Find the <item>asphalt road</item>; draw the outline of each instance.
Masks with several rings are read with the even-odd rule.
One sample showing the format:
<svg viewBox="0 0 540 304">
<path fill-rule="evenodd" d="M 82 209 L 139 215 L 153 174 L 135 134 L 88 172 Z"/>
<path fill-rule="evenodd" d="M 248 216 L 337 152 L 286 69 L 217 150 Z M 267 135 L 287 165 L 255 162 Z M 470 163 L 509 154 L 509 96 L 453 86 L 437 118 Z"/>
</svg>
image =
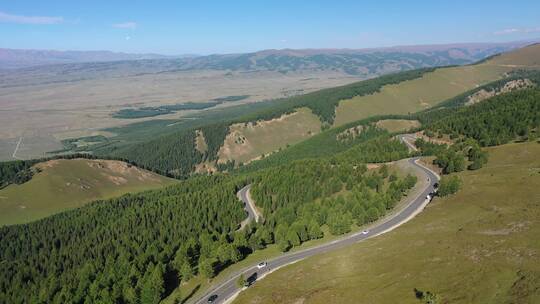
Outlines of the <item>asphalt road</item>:
<svg viewBox="0 0 540 304">
<path fill-rule="evenodd" d="M 217 299 L 212 303 L 223 303 L 241 290 L 236 286 L 236 282 L 241 273 L 246 278 L 259 278 L 272 270 L 298 261 L 311 256 L 327 252 L 350 245 L 387 232 L 395 228 L 414 217 L 417 214 L 422 211 L 425 206 L 429 202 L 426 198 L 428 194 L 434 192 L 434 184 L 438 183 L 439 177 L 435 173 L 421 165 L 417 164 L 418 157 L 408 159 L 409 164 L 420 169 L 425 179 L 428 180 L 427 186 L 418 196 L 411 198 L 409 203 L 402 210 L 390 217 L 385 221 L 371 228 L 367 235 L 360 232 L 346 236 L 340 239 L 321 245 L 296 252 L 285 254 L 267 261 L 267 266 L 261 269 L 254 265 L 237 273 L 232 275 L 228 280 L 220 285 L 215 287 L 194 303 L 207 303 L 208 299 L 211 295 L 217 295 Z M 249 205 L 246 193 L 250 186 L 248 186 L 240 190 L 239 196 L 248 207 Z"/>
<path fill-rule="evenodd" d="M 416 137 L 414 134 L 402 134 L 397 136 L 402 142 L 406 144 L 410 151 L 418 151 L 418 149 L 411 143 L 414 143 L 417 138 Z"/>
<path fill-rule="evenodd" d="M 249 222 L 253 221 L 258 222 L 259 218 L 259 215 L 250 199 L 249 200 L 248 192 L 251 188 L 251 184 L 244 187 L 238 191 L 237 195 L 242 202 L 244 202 L 244 208 L 247 212 L 248 213 L 248 217 L 245 221 Z"/>
</svg>

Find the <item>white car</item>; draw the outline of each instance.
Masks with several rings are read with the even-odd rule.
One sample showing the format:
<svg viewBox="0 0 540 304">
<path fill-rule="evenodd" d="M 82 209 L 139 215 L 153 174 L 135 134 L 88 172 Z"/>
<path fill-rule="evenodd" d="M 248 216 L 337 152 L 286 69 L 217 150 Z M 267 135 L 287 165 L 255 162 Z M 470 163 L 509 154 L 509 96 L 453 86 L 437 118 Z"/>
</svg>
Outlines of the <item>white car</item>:
<svg viewBox="0 0 540 304">
<path fill-rule="evenodd" d="M 366 230 L 362 231 L 363 236 L 364 235 L 366 235 L 370 232 L 367 230 Z"/>
<path fill-rule="evenodd" d="M 265 268 L 267 266 L 267 262 L 262 262 L 258 264 L 257 267 L 259 269 Z"/>
</svg>

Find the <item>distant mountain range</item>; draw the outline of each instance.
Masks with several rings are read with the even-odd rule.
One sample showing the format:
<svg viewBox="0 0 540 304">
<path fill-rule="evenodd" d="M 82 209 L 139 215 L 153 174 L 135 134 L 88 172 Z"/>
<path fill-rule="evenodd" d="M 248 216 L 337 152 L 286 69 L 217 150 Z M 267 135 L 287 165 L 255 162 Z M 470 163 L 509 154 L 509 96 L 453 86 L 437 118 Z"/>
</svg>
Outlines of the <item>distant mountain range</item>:
<svg viewBox="0 0 540 304">
<path fill-rule="evenodd" d="M 188 55 L 170 56 L 155 54 L 134 54 L 105 51 L 68 51 L 46 50 L 0 49 L 0 69 L 26 68 L 44 65 L 149 60 L 162 60 L 169 61 L 160 63 L 164 70 L 172 69 L 187 70 L 268 70 L 285 72 L 301 70 L 340 70 L 353 75 L 361 75 L 385 72 L 389 70 L 398 70 L 441 65 L 464 64 L 480 60 L 494 54 L 511 50 L 532 43 L 522 41 L 506 43 L 471 43 L 436 45 L 421 45 L 363 49 L 299 49 L 265 50 L 251 53 L 233 54 L 217 54 L 205 56 Z"/>
<path fill-rule="evenodd" d="M 203 56 L 188 55 L 172 57 L 153 54 L 129 54 L 104 51 L 52 51 L 0 49 L 0 87 L 9 87 L 33 84 L 44 84 L 112 77 L 120 77 L 191 71 L 215 70 L 234 73 L 257 72 L 301 73 L 309 75 L 314 72 L 330 72 L 362 79 L 374 77 L 389 73 L 428 67 L 469 64 L 499 53 L 507 52 L 532 43 L 522 41 L 506 43 L 481 43 L 403 46 L 365 49 L 299 49 L 265 50 L 251 53 L 237 54 L 218 54 Z"/>
<path fill-rule="evenodd" d="M 212 70 L 266 70 L 284 72 L 319 70 L 334 70 L 341 71 L 347 74 L 363 77 L 370 77 L 386 73 L 434 66 L 457 65 L 472 63 L 498 53 L 506 52 L 530 44 L 530 42 L 513 42 L 511 43 L 489 43 L 434 45 L 402 46 L 383 48 L 359 49 L 307 49 L 295 50 L 291 49 L 275 50 L 266 50 L 252 53 L 221 55 L 215 55 L 186 58 L 179 65 L 179 69 Z"/>
<path fill-rule="evenodd" d="M 47 50 L 36 50 L 14 49 L 0 48 L 0 68 L 5 69 L 23 68 L 28 67 L 44 65 L 89 62 L 102 62 L 115 61 L 170 58 L 171 57 L 157 54 L 134 54 L 105 51 L 69 51 Z"/>
</svg>

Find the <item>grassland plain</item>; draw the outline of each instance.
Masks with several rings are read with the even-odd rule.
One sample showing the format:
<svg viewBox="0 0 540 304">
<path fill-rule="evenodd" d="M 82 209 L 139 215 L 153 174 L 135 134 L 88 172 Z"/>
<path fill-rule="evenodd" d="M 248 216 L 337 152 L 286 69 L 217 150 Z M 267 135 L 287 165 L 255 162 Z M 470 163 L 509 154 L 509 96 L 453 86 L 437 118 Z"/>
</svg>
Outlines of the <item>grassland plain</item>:
<svg viewBox="0 0 540 304">
<path fill-rule="evenodd" d="M 310 258 L 277 271 L 241 294 L 234 303 L 397 303 L 419 303 L 414 294 L 414 288 L 438 294 L 442 303 L 540 303 L 540 297 L 540 239 L 540 228 L 537 224 L 540 218 L 540 143 L 530 142 L 489 148 L 490 160 L 486 167 L 476 171 L 463 172 L 459 174 L 463 182 L 463 189 L 455 195 L 442 199 L 437 197 L 426 210 L 412 221 L 385 235 L 330 253 Z"/>
<path fill-rule="evenodd" d="M 175 182 L 175 180 L 164 177 L 119 161 L 76 159 L 71 160 L 54 160 L 36 164 L 42 170 L 29 181 L 20 185 L 12 185 L 0 190 L 0 225 L 7 225 L 24 223 L 39 219 L 62 211 L 78 207 L 95 200 L 109 198 L 128 193 L 158 188 Z"/>
<path fill-rule="evenodd" d="M 97 129 L 120 127 L 135 122 L 142 122 L 157 119 L 153 117 L 134 119 L 120 119 L 112 117 L 113 113 L 128 107 L 154 107 L 189 102 L 207 102 L 213 99 L 236 95 L 250 95 L 249 98 L 216 106 L 219 108 L 277 98 L 313 91 L 318 89 L 337 86 L 357 81 L 361 78 L 339 72 L 283 73 L 276 72 L 230 73 L 223 71 L 181 71 L 168 73 L 135 75 L 123 77 L 96 77 L 91 79 L 81 78 L 55 83 L 25 84 L 32 81 L 32 76 L 20 85 L 9 87 L 16 79 L 0 80 L 0 102 L 2 106 L 0 117 L 2 124 L 0 131 L 0 159 L 11 159 L 9 151 L 13 151 L 15 142 L 22 136 L 29 139 L 25 141 L 26 146 L 33 148 L 20 155 L 25 158 L 40 157 L 47 152 L 61 148 L 61 139 L 95 135 Z M 200 111 L 189 110 L 159 116 L 159 119 L 179 119 L 191 113 Z M 42 144 L 33 144 L 38 141 Z"/>
<path fill-rule="evenodd" d="M 295 144 L 320 132 L 321 128 L 321 120 L 307 108 L 301 108 L 294 112 L 272 120 L 246 124 L 242 123 L 230 126 L 230 131 L 225 140 L 218 154 L 220 162 L 226 162 L 232 160 L 245 163 L 257 158 L 263 154 L 270 153 L 280 148 L 284 148 L 288 145 Z"/>
</svg>

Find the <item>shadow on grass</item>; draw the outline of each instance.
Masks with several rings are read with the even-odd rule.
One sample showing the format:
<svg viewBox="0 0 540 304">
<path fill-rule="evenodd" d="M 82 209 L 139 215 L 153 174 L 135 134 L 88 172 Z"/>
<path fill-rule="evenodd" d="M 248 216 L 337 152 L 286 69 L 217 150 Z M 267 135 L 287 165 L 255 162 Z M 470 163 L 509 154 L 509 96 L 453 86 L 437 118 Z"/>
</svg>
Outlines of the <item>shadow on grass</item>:
<svg viewBox="0 0 540 304">
<path fill-rule="evenodd" d="M 182 304 L 186 303 L 189 299 L 191 299 L 196 292 L 200 289 L 201 285 L 202 284 L 198 284 L 190 293 L 190 294 L 181 301 L 180 304 Z"/>
</svg>

